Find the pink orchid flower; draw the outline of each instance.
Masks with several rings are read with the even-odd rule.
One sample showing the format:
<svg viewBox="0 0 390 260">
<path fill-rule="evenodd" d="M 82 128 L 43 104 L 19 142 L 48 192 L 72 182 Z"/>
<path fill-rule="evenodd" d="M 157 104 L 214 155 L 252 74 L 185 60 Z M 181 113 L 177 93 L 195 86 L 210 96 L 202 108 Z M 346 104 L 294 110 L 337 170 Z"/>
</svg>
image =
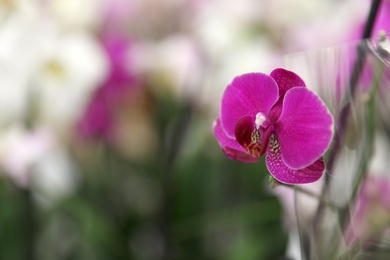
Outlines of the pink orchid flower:
<svg viewBox="0 0 390 260">
<path fill-rule="evenodd" d="M 225 154 L 230 158 L 245 162 L 257 162 L 259 157 L 266 154 L 266 164 L 270 173 L 277 181 L 288 184 L 298 184 L 314 182 L 322 176 L 325 170 L 325 166 L 322 156 L 329 147 L 333 134 L 333 118 L 326 106 L 318 96 L 306 88 L 302 79 L 293 72 L 278 68 L 269 75 L 258 73 L 250 73 L 236 77 L 223 94 L 220 117 L 214 123 L 214 133 Z"/>
</svg>

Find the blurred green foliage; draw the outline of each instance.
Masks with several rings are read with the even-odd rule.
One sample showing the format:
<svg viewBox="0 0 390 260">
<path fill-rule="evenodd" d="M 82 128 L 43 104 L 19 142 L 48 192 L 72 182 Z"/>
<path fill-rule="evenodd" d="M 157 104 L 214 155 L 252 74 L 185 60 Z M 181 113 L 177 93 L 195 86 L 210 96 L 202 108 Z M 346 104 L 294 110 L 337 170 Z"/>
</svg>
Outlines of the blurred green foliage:
<svg viewBox="0 0 390 260">
<path fill-rule="evenodd" d="M 81 183 L 74 193 L 60 199 L 47 201 L 45 195 L 33 189 L 18 188 L 6 179 L 0 179 L 0 259 L 132 259 L 278 259 L 283 257 L 286 245 L 286 235 L 282 229 L 282 212 L 277 198 L 271 195 L 266 185 L 267 171 L 262 161 L 256 164 L 245 164 L 228 159 L 222 152 L 210 131 L 211 126 L 199 110 L 188 104 L 178 104 L 169 99 L 162 99 L 155 102 L 153 113 L 161 142 L 157 146 L 154 154 L 143 161 L 129 160 L 102 141 L 96 141 L 87 157 L 80 157 L 78 151 L 72 150 L 82 177 Z"/>
</svg>

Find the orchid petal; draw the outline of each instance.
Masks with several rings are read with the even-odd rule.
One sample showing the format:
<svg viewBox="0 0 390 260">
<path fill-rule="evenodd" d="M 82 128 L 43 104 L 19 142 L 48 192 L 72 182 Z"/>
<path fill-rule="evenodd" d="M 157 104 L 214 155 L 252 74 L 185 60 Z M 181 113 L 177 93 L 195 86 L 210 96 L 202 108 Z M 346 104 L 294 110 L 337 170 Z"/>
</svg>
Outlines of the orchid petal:
<svg viewBox="0 0 390 260">
<path fill-rule="evenodd" d="M 277 100 L 279 95 L 278 92 L 278 88 L 276 82 L 268 75 L 260 73 L 249 73 L 251 74 L 246 74 L 236 77 L 230 85 L 226 89 L 222 98 L 221 115 L 221 122 L 224 130 L 229 137 L 234 138 L 235 134 L 234 132 L 236 123 L 244 116 L 252 116 L 254 120 L 256 116 L 259 112 L 267 115 L 270 110 Z"/>
<path fill-rule="evenodd" d="M 247 153 L 237 150 L 234 149 L 227 146 L 222 149 L 225 154 L 231 159 L 238 160 L 242 162 L 250 163 L 254 163 L 258 162 L 258 158 L 251 155 Z"/>
<path fill-rule="evenodd" d="M 286 70 L 281 68 L 276 68 L 278 69 L 273 70 L 270 75 L 276 82 L 279 88 L 279 96 L 282 97 L 285 95 L 288 90 L 294 87 L 304 87 L 306 86 L 303 80 L 296 74 L 291 71 Z"/>
<path fill-rule="evenodd" d="M 220 119 L 218 118 L 214 123 L 213 131 L 224 153 L 231 159 L 240 160 L 238 161 L 247 162 L 258 162 L 257 158 L 247 153 L 245 149 L 234 139 L 227 136 L 223 129 L 221 125 Z"/>
<path fill-rule="evenodd" d="M 302 87 L 296 87 L 287 91 L 284 99 L 282 112 L 278 120 L 275 125 L 275 132 L 280 143 L 283 162 L 289 167 L 295 169 L 300 169 L 309 166 L 319 159 L 328 148 L 331 142 L 333 134 L 333 118 L 326 106 L 317 95 L 306 88 Z"/>
<path fill-rule="evenodd" d="M 221 147 L 225 147 L 227 146 L 232 148 L 236 150 L 239 150 L 243 152 L 246 152 L 246 150 L 233 138 L 228 137 L 222 127 L 220 118 L 218 118 L 218 119 L 214 121 L 213 131 L 215 136 L 216 136 L 217 140 Z"/>
<path fill-rule="evenodd" d="M 278 140 L 273 136 L 271 136 L 270 140 L 266 154 L 266 165 L 270 173 L 277 181 L 288 184 L 301 184 L 314 182 L 318 180 L 323 174 L 325 170 L 324 162 L 321 158 L 317 160 L 312 164 L 307 167 L 297 170 L 292 169 L 285 165 L 282 159 L 282 150 Z"/>
<path fill-rule="evenodd" d="M 296 74 L 290 71 L 280 68 L 273 70 L 270 75 L 276 82 L 279 88 L 279 98 L 277 102 L 271 110 L 268 116 L 271 120 L 275 121 L 279 118 L 282 111 L 282 108 L 284 96 L 287 91 L 292 88 L 297 87 L 305 87 L 305 84 L 303 80 Z"/>
</svg>

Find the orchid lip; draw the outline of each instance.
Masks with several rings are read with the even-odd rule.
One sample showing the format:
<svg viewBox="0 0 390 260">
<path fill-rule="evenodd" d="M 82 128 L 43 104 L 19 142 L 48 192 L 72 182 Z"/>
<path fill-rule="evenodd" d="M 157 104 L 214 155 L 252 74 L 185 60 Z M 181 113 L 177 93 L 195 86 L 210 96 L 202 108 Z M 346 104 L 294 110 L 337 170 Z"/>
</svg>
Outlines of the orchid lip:
<svg viewBox="0 0 390 260">
<path fill-rule="evenodd" d="M 266 151 L 269 141 L 270 136 L 274 130 L 274 126 L 270 125 L 268 127 L 264 126 L 268 119 L 262 114 L 258 112 L 254 121 L 252 116 L 245 116 L 238 121 L 235 127 L 235 132 L 236 138 L 240 145 L 246 150 L 248 154 L 258 158 L 264 155 Z"/>
<path fill-rule="evenodd" d="M 260 140 L 261 145 L 260 156 L 263 156 L 265 153 L 269 143 L 270 137 L 273 131 L 274 130 L 272 126 L 269 126 L 264 132 L 261 138 L 261 142 Z"/>
<path fill-rule="evenodd" d="M 250 143 L 244 147 L 248 152 L 254 156 L 259 157 L 263 156 L 265 154 L 269 141 L 271 135 L 273 131 L 273 126 L 266 128 L 265 131 L 261 134 L 259 129 L 255 128 L 252 133 L 251 136 L 251 143 Z"/>
</svg>

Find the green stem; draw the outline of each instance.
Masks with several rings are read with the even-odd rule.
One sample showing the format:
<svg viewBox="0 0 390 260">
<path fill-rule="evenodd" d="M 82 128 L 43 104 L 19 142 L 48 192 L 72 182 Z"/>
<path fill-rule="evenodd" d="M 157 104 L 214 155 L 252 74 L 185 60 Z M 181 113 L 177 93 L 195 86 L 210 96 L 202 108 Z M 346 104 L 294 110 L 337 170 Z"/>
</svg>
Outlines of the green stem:
<svg viewBox="0 0 390 260">
<path fill-rule="evenodd" d="M 24 229 L 24 240 L 23 244 L 24 252 L 24 259 L 31 260 L 35 259 L 35 254 L 34 250 L 35 244 L 35 233 L 36 229 L 35 224 L 35 211 L 34 204 L 32 196 L 30 189 L 21 189 L 23 200 L 23 214 L 22 218 Z"/>
</svg>

